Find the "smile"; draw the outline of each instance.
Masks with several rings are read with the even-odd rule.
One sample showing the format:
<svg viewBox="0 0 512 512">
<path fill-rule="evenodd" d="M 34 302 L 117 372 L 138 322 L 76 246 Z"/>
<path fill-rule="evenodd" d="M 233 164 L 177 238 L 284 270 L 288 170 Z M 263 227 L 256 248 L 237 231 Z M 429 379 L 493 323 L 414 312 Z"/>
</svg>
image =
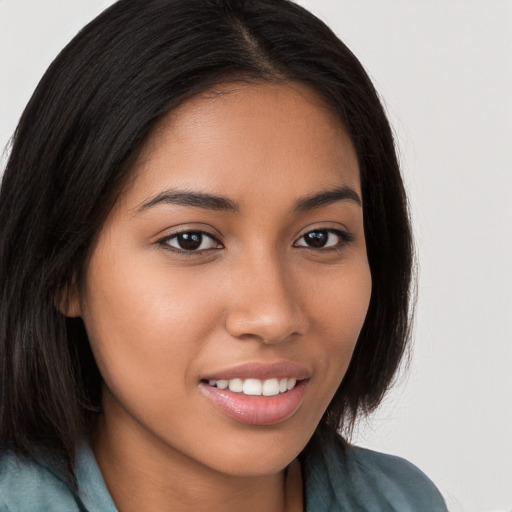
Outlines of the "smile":
<svg viewBox="0 0 512 512">
<path fill-rule="evenodd" d="M 209 386 L 223 390 L 228 389 L 232 392 L 250 396 L 263 396 L 270 397 L 285 393 L 291 390 L 296 386 L 297 378 L 289 377 L 291 378 L 273 378 L 262 380 L 254 378 L 240 379 L 240 378 L 212 380 L 208 381 Z"/>
<path fill-rule="evenodd" d="M 295 415 L 302 405 L 312 375 L 308 368 L 290 361 L 275 361 L 273 362 L 250 362 L 243 364 L 215 370 L 201 378 L 199 388 L 210 404 L 223 415 L 239 423 L 258 426 L 273 425 L 283 422 Z"/>
<path fill-rule="evenodd" d="M 261 426 L 278 424 L 294 416 L 301 406 L 309 383 L 309 379 L 297 380 L 293 378 L 270 379 L 262 380 L 250 378 L 244 379 L 235 378 L 228 380 L 221 379 L 201 382 L 200 389 L 209 402 L 221 413 L 232 420 L 244 424 Z M 217 387 L 220 381 L 220 385 L 227 383 L 227 387 L 223 389 Z M 281 391 L 284 387 L 284 383 L 292 388 Z M 228 388 L 232 381 L 235 391 Z M 263 391 L 275 393 L 271 395 L 264 395 Z M 212 386 L 210 382 L 217 384 Z"/>
</svg>

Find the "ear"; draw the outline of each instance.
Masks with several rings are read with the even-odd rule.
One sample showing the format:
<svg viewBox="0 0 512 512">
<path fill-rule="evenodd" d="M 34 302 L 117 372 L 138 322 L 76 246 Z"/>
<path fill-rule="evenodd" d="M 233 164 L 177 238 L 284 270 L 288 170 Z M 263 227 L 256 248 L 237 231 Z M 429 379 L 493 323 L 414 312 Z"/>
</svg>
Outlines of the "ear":
<svg viewBox="0 0 512 512">
<path fill-rule="evenodd" d="M 82 314 L 82 309 L 80 301 L 80 296 L 78 286 L 75 279 L 73 277 L 72 283 L 64 287 L 56 298 L 57 306 L 58 310 L 64 315 L 68 317 L 80 317 Z"/>
</svg>

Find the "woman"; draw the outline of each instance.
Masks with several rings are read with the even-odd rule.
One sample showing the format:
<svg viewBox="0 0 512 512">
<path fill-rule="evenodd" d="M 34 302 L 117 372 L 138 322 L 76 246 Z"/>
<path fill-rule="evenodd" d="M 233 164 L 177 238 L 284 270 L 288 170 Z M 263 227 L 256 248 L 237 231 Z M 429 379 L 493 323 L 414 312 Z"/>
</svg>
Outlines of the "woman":
<svg viewBox="0 0 512 512">
<path fill-rule="evenodd" d="M 161 510 L 311 510 L 446 510 L 434 485 L 417 469 L 400 459 L 352 447 L 337 431 L 348 433 L 359 415 L 373 411 L 389 386 L 408 342 L 411 239 L 405 197 L 388 122 L 376 94 L 359 62 L 322 22 L 295 4 L 282 0 L 120 0 L 82 30 L 49 67 L 21 119 L 2 184 L 0 203 L 1 356 L 2 360 L 0 498 L 4 510 Z"/>
</svg>

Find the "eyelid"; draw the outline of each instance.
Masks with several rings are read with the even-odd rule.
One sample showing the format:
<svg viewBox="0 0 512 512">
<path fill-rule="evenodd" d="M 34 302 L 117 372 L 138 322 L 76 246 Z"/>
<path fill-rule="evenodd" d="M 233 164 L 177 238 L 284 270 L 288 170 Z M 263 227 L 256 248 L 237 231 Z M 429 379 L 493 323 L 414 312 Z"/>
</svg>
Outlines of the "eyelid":
<svg viewBox="0 0 512 512">
<path fill-rule="evenodd" d="M 356 239 L 352 233 L 345 229 L 330 227 L 314 227 L 312 228 L 308 228 L 302 232 L 302 234 L 297 238 L 295 240 L 293 244 L 296 247 L 317 251 L 321 251 L 338 250 L 342 248 L 346 245 L 354 241 Z M 306 245 L 299 245 L 298 241 L 304 238 L 306 235 L 315 232 L 324 231 L 330 234 L 334 234 L 339 237 L 339 242 L 333 246 L 314 247 Z"/>
<path fill-rule="evenodd" d="M 200 227 L 188 226 L 182 226 L 169 233 L 157 239 L 154 243 L 162 246 L 166 249 L 175 253 L 188 256 L 199 255 L 225 248 L 223 241 L 223 237 L 219 234 L 215 234 L 210 231 Z M 342 229 L 338 227 L 326 226 L 312 226 L 303 230 L 301 235 L 297 237 L 292 245 L 297 248 L 323 252 L 340 250 L 355 239 L 354 235 L 346 229 Z M 204 249 L 191 249 L 189 250 L 172 246 L 167 242 L 183 233 L 197 233 L 214 241 L 218 244 L 218 247 L 211 247 Z M 298 242 L 311 232 L 319 232 L 321 231 L 336 235 L 339 240 L 337 244 L 325 246 L 316 247 L 305 244 L 299 244 Z"/>
<path fill-rule="evenodd" d="M 162 246 L 166 249 L 180 255 L 200 255 L 211 251 L 215 251 L 224 248 L 221 235 L 211 233 L 211 232 L 201 228 L 195 228 L 190 226 L 186 226 L 177 229 L 157 239 L 154 243 Z M 204 249 L 189 250 L 171 246 L 168 241 L 184 233 L 198 233 L 215 241 L 220 247 L 215 247 Z"/>
<path fill-rule="evenodd" d="M 192 232 L 204 234 L 222 243 L 224 236 L 216 229 L 210 225 L 205 223 L 200 223 L 193 222 L 189 223 L 183 223 L 165 228 L 166 229 L 161 230 L 159 234 L 154 235 L 153 240 L 156 243 L 163 240 L 168 239 L 179 234 Z"/>
</svg>

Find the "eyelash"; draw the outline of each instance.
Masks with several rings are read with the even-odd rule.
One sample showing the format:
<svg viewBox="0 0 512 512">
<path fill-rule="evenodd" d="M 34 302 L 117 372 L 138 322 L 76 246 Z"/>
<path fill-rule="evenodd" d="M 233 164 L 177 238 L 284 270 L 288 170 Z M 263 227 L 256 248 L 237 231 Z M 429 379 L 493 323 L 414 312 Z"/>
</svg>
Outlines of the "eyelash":
<svg viewBox="0 0 512 512">
<path fill-rule="evenodd" d="M 306 249 L 321 251 L 339 251 L 343 249 L 346 245 L 354 241 L 354 236 L 350 233 L 346 231 L 341 230 L 332 228 L 320 228 L 316 229 L 310 230 L 305 233 L 294 242 L 294 247 L 298 247 Z M 324 246 L 316 248 L 311 246 L 305 245 L 297 245 L 298 241 L 304 239 L 308 235 L 314 234 L 312 233 L 325 233 L 328 235 L 327 244 L 332 235 L 338 236 L 338 242 L 333 246 Z"/>
<path fill-rule="evenodd" d="M 186 230 L 164 237 L 156 242 L 166 248 L 166 249 L 179 254 L 188 256 L 199 255 L 224 248 L 219 238 L 205 231 L 199 230 Z M 354 237 L 350 232 L 332 228 L 320 228 L 311 230 L 305 233 L 294 242 L 293 246 L 303 249 L 326 252 L 329 251 L 340 251 L 348 244 L 354 241 Z M 174 239 L 176 239 L 181 235 L 200 236 L 200 246 L 204 241 L 204 237 L 219 245 L 219 247 L 209 247 L 205 249 L 187 249 L 171 246 L 169 242 Z M 332 235 L 338 236 L 338 242 L 332 246 L 313 247 L 305 244 L 300 246 L 298 242 L 308 235 L 314 233 L 327 233 L 327 244 Z"/>
<path fill-rule="evenodd" d="M 165 237 L 157 241 L 157 243 L 165 247 L 166 249 L 181 255 L 200 255 L 212 251 L 221 249 L 224 247 L 218 237 L 215 236 L 205 231 L 192 229 L 190 230 L 184 230 Z M 221 246 L 219 247 L 212 247 L 204 249 L 199 249 L 189 250 L 182 248 L 171 246 L 169 242 L 183 235 L 198 236 L 202 238 L 206 237 L 206 238 Z M 200 245 L 202 245 L 204 240 L 201 239 Z"/>
</svg>

